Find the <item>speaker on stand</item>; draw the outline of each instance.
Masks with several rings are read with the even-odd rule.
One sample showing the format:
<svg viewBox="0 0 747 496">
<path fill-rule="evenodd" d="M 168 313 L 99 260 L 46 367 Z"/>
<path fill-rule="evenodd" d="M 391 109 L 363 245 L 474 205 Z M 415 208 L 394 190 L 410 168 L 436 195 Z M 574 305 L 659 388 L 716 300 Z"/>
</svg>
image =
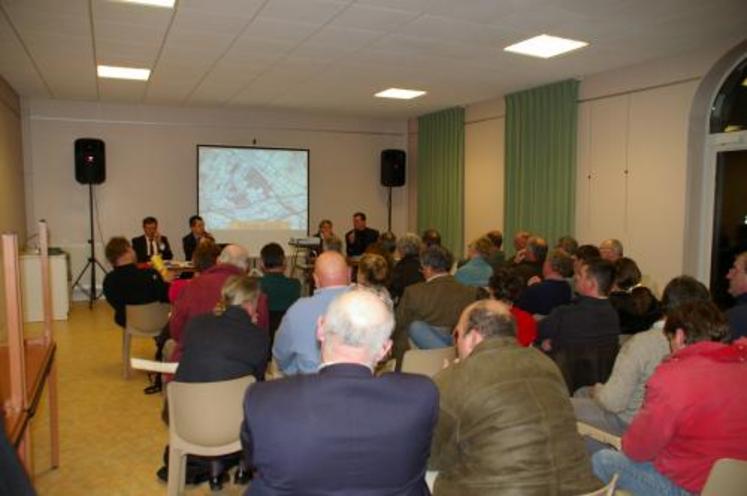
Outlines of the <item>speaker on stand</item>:
<svg viewBox="0 0 747 496">
<path fill-rule="evenodd" d="M 392 187 L 400 187 L 405 185 L 406 175 L 406 154 L 404 150 L 390 149 L 381 151 L 381 174 L 380 181 L 382 186 L 388 187 L 388 231 L 391 232 L 392 202 Z"/>
<path fill-rule="evenodd" d="M 75 169 L 75 178 L 78 183 L 88 185 L 89 191 L 89 207 L 90 237 L 88 241 L 90 245 L 90 255 L 86 264 L 77 276 L 73 285 L 73 290 L 77 285 L 89 298 L 89 308 L 93 307 L 93 303 L 102 295 L 97 292 L 96 281 L 96 265 L 106 274 L 106 268 L 95 258 L 94 216 L 93 201 L 93 185 L 102 183 L 106 180 L 105 153 L 105 144 L 103 140 L 91 138 L 81 138 L 76 140 L 74 145 Z M 80 283 L 84 273 L 90 269 L 90 286 L 87 291 Z"/>
</svg>

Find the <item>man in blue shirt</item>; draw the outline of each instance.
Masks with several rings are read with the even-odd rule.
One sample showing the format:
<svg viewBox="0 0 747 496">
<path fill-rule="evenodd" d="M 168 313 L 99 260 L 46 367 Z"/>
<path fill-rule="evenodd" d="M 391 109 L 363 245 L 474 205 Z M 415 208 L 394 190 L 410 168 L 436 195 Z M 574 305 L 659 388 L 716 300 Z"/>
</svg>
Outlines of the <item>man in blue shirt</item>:
<svg viewBox="0 0 747 496">
<path fill-rule="evenodd" d="M 288 309 L 276 334 L 273 349 L 273 356 L 280 371 L 285 375 L 316 373 L 320 363 L 320 348 L 316 338 L 316 328 L 319 317 L 323 315 L 331 301 L 340 294 L 349 290 L 350 278 L 350 269 L 344 257 L 339 253 L 332 251 L 326 251 L 319 256 L 315 263 L 313 276 L 316 290 L 312 296 L 299 299 Z"/>
<path fill-rule="evenodd" d="M 729 282 L 728 292 L 736 299 L 736 305 L 726 312 L 732 334 L 732 340 L 747 336 L 747 252 L 743 252 L 736 257 L 732 267 L 726 276 Z"/>
</svg>

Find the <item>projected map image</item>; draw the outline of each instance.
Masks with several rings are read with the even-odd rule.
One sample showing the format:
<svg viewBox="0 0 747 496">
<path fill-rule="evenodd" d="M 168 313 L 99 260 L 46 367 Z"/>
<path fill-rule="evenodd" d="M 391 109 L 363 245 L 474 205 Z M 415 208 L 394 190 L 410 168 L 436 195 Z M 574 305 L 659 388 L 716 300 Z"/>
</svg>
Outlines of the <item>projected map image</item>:
<svg viewBox="0 0 747 496">
<path fill-rule="evenodd" d="M 295 230 L 306 231 L 308 219 L 308 155 L 307 151 L 209 147 L 201 146 L 199 150 L 199 210 L 210 230 Z"/>
</svg>

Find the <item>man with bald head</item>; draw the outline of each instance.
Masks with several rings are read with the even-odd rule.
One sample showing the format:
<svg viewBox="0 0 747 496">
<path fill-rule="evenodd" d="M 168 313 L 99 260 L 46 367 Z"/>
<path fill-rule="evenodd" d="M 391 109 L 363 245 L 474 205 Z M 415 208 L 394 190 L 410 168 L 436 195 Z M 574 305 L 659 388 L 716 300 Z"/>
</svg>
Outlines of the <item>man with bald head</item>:
<svg viewBox="0 0 747 496">
<path fill-rule="evenodd" d="M 439 471 L 433 494 L 439 496 L 518 494 L 540 494 L 573 495 L 586 493 L 602 485 L 593 477 L 583 442 L 577 431 L 574 414 L 563 378 L 554 362 L 537 349 L 519 346 L 515 337 L 515 323 L 508 306 L 498 300 L 480 300 L 465 308 L 456 327 L 456 344 L 459 360 L 434 377 L 440 396 L 440 411 L 431 447 L 430 469 Z"/>
<path fill-rule="evenodd" d="M 272 353 L 279 370 L 285 375 L 316 373 L 320 362 L 320 349 L 316 340 L 315 331 L 317 320 L 323 315 L 331 301 L 337 296 L 349 290 L 350 280 L 350 268 L 342 255 L 334 251 L 324 251 L 315 261 L 313 276 L 316 289 L 313 296 L 301 298 L 289 307 L 276 334 Z"/>
<path fill-rule="evenodd" d="M 323 318 L 313 319 L 319 323 L 311 333 L 321 344 L 321 363 L 318 374 L 300 375 L 252 385 L 244 399 L 245 419 L 241 429 L 241 438 L 247 460 L 257 471 L 247 495 L 309 494 L 422 496 L 429 494 L 424 478 L 430 442 L 438 411 L 438 393 L 431 380 L 423 375 L 392 373 L 376 377 L 373 373 L 376 364 L 389 352 L 394 321 L 391 304 L 372 290 L 359 287 L 340 294 L 329 303 Z"/>
</svg>

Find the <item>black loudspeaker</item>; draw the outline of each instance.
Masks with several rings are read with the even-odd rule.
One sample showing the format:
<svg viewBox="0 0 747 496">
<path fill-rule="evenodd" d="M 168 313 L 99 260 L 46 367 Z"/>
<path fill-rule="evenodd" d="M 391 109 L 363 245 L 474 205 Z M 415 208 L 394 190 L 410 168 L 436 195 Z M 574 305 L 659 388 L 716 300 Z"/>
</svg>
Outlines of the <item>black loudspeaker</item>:
<svg viewBox="0 0 747 496">
<path fill-rule="evenodd" d="M 105 155 L 105 144 L 103 140 L 91 138 L 80 138 L 75 141 L 75 175 L 76 181 L 82 184 L 100 184 L 104 182 L 106 178 Z"/>
<path fill-rule="evenodd" d="M 381 152 L 381 185 L 388 187 L 398 187 L 405 185 L 406 173 L 406 155 L 404 150 L 388 149 Z"/>
</svg>

